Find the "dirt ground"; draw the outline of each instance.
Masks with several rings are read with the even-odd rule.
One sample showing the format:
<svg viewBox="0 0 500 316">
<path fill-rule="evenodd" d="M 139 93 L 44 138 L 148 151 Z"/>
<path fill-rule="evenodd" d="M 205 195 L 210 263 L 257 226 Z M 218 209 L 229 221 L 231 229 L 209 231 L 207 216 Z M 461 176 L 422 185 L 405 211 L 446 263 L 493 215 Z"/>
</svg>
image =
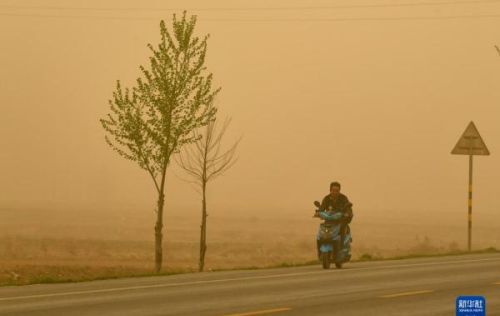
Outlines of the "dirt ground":
<svg viewBox="0 0 500 316">
<path fill-rule="evenodd" d="M 44 211 L 36 212 L 3 210 L 0 214 L 0 284 L 11 284 L 54 281 L 59 280 L 74 280 L 144 274 L 153 271 L 153 232 L 154 214 L 133 212 L 90 214 L 82 213 L 76 216 L 62 211 Z M 319 221 L 308 214 L 301 216 L 286 216 L 281 214 L 263 216 L 209 216 L 206 270 L 258 267 L 286 264 L 296 264 L 315 260 L 315 235 Z M 433 254 L 464 249 L 466 242 L 466 223 L 463 217 L 448 216 L 446 221 L 430 221 L 420 214 L 402 216 L 395 212 L 390 216 L 358 214 L 352 224 L 353 238 L 353 258 L 364 256 L 381 257 L 417 254 Z M 195 216 L 167 216 L 165 220 L 165 272 L 195 271 L 197 266 L 199 221 Z M 487 219 L 474 226 L 474 248 L 500 247 L 500 234 Z"/>
</svg>

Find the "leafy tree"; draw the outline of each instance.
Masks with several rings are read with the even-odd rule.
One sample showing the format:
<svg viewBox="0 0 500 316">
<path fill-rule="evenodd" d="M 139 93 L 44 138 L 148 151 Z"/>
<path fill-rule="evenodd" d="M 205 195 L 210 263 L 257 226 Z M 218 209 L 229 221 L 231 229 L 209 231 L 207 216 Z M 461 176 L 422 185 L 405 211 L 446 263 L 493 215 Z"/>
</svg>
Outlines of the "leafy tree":
<svg viewBox="0 0 500 316">
<path fill-rule="evenodd" d="M 208 35 L 201 38 L 194 35 L 196 16 L 187 17 L 185 11 L 179 20 L 174 13 L 171 31 L 167 28 L 163 20 L 160 24 L 161 41 L 156 47 L 148 43 L 151 54 L 149 58 L 149 67 L 140 66 L 141 76 L 131 88 L 122 88 L 121 82 L 117 80 L 116 89 L 110 102 L 110 113 L 104 118 L 100 120 L 106 132 L 105 140 L 122 157 L 135 162 L 148 173 L 152 180 L 157 193 L 156 222 L 154 230 L 155 242 L 155 272 L 161 271 L 163 253 L 162 248 L 166 172 L 172 156 L 184 146 L 197 140 L 194 130 L 206 125 L 215 118 L 216 110 L 214 99 L 221 88 L 212 89 L 212 74 L 207 72 L 205 65 Z"/>
</svg>

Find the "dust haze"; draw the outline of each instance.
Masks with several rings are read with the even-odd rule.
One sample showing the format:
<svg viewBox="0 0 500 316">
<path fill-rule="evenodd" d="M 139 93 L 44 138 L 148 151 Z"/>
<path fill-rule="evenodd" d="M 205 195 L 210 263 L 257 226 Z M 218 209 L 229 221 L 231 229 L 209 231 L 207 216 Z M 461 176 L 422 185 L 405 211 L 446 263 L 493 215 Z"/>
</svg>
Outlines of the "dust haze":
<svg viewBox="0 0 500 316">
<path fill-rule="evenodd" d="M 3 241 L 0 256 L 6 260 L 30 260 L 41 257 L 63 260 L 70 258 L 107 258 L 111 261 L 152 259 L 155 192 L 150 177 L 134 163 L 122 159 L 106 145 L 99 119 L 108 113 L 108 103 L 118 78 L 129 86 L 140 75 L 138 65 L 146 65 L 149 53 L 146 43 L 158 43 L 160 18 L 170 23 L 172 14 L 187 9 L 189 14 L 198 14 L 197 35 L 210 34 L 207 61 L 217 86 L 223 87 L 216 101 L 220 117 L 231 116 L 233 121 L 225 140 L 229 143 L 243 135 L 238 151 L 239 163 L 209 186 L 208 267 L 265 265 L 275 262 L 314 258 L 314 240 L 318 221 L 312 218 L 313 202 L 327 194 L 330 181 L 340 181 L 344 192 L 354 204 L 353 245 L 354 253 L 404 253 L 422 246 L 438 250 L 466 247 L 468 161 L 466 156 L 452 156 L 450 152 L 468 123 L 474 120 L 492 155 L 475 159 L 473 227 L 473 247 L 500 247 L 500 202 L 497 197 L 500 172 L 500 58 L 493 45 L 500 44 L 500 18 L 417 19 L 387 20 L 378 18 L 486 15 L 500 11 L 500 3 L 384 8 L 347 8 L 335 10 L 286 10 L 224 11 L 216 8 L 269 7 L 269 2 L 217 1 L 143 1 L 139 7 L 179 9 L 174 11 L 89 11 L 25 10 L 1 8 L 0 25 L 0 149 L 0 237 Z M 182 171 L 172 163 L 167 180 L 165 230 L 167 264 L 196 265 L 201 196 L 182 178 Z M 130 8 L 139 6 L 136 2 L 108 0 L 104 2 L 74 1 L 71 6 L 84 7 Z M 311 5 L 302 1 L 273 1 L 273 8 Z M 338 5 L 364 5 L 366 1 L 338 1 Z M 63 1 L 44 1 L 47 6 L 70 6 Z M 330 5 L 329 1 L 315 1 L 315 5 Z M 22 6 L 40 4 L 28 0 Z M 37 17 L 42 14 L 67 17 Z"/>
</svg>

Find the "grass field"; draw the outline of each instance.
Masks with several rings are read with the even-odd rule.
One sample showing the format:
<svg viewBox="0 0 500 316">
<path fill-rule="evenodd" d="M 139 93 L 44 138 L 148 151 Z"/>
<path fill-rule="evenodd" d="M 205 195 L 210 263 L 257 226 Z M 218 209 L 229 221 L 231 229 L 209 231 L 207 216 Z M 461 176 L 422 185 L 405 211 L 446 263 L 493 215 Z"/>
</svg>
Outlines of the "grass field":
<svg viewBox="0 0 500 316">
<path fill-rule="evenodd" d="M 60 212 L 14 212 L 2 210 L 0 214 L 0 285 L 5 285 L 77 281 L 106 278 L 147 275 L 153 271 L 153 214 L 128 213 L 78 216 L 78 220 L 71 214 Z M 206 270 L 295 265 L 309 262 L 315 258 L 315 236 L 318 222 L 308 215 L 291 217 L 285 221 L 276 216 L 252 216 L 241 218 L 234 216 L 215 216 L 209 219 L 207 264 Z M 353 245 L 353 258 L 365 260 L 388 257 L 427 255 L 462 251 L 465 245 L 465 224 L 457 220 L 446 222 L 422 223 L 410 216 L 401 217 L 393 216 L 383 220 L 376 216 L 358 216 L 352 225 L 354 240 Z M 196 271 L 198 250 L 198 222 L 196 218 L 167 216 L 164 247 L 165 255 L 164 274 Z M 491 247 L 499 248 L 499 233 L 494 224 L 484 223 L 475 227 L 475 249 Z"/>
</svg>

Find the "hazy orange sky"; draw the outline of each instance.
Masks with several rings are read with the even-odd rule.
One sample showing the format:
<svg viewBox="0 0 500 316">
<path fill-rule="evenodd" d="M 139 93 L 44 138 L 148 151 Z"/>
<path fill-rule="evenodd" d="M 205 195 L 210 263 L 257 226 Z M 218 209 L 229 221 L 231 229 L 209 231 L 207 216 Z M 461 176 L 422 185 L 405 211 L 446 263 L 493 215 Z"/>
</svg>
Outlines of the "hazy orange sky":
<svg viewBox="0 0 500 316">
<path fill-rule="evenodd" d="M 467 156 L 452 156 L 450 152 L 470 120 L 475 122 L 492 155 L 475 159 L 475 214 L 489 221 L 499 219 L 500 201 L 497 197 L 500 174 L 500 57 L 493 46 L 500 43 L 500 2 L 468 4 L 395 7 L 333 8 L 290 10 L 295 7 L 409 3 L 401 1 L 216 1 L 71 1 L 19 1 L 0 2 L 0 108 L 0 211 L 23 208 L 105 212 L 123 209 L 152 212 L 155 202 L 155 192 L 149 176 L 135 164 L 121 158 L 106 145 L 99 121 L 108 111 L 108 102 L 118 78 L 129 84 L 139 75 L 138 66 L 147 64 L 147 44 L 159 41 L 159 20 L 164 17 L 170 26 L 171 14 L 185 8 L 198 15 L 197 35 L 210 34 L 207 61 L 216 83 L 223 88 L 217 100 L 221 117 L 228 115 L 234 118 L 226 140 L 231 141 L 243 134 L 237 165 L 209 187 L 212 212 L 240 214 L 267 213 L 277 210 L 310 215 L 313 200 L 322 198 L 327 192 L 330 180 L 340 181 L 359 214 L 387 210 L 400 213 L 421 211 L 423 215 L 451 211 L 466 218 Z M 199 197 L 191 187 L 169 171 L 166 213 L 198 213 Z M 29 6 L 103 8 L 107 10 L 22 9 L 18 7 Z M 463 17 L 440 19 L 398 19 L 406 17 L 451 17 Z M 274 8 L 245 11 L 223 10 L 230 8 L 264 8 Z M 488 19 L 469 16 L 499 15 Z M 159 11 L 154 8 L 173 9 L 177 11 Z M 181 174 L 173 164 L 171 171 Z"/>
</svg>

